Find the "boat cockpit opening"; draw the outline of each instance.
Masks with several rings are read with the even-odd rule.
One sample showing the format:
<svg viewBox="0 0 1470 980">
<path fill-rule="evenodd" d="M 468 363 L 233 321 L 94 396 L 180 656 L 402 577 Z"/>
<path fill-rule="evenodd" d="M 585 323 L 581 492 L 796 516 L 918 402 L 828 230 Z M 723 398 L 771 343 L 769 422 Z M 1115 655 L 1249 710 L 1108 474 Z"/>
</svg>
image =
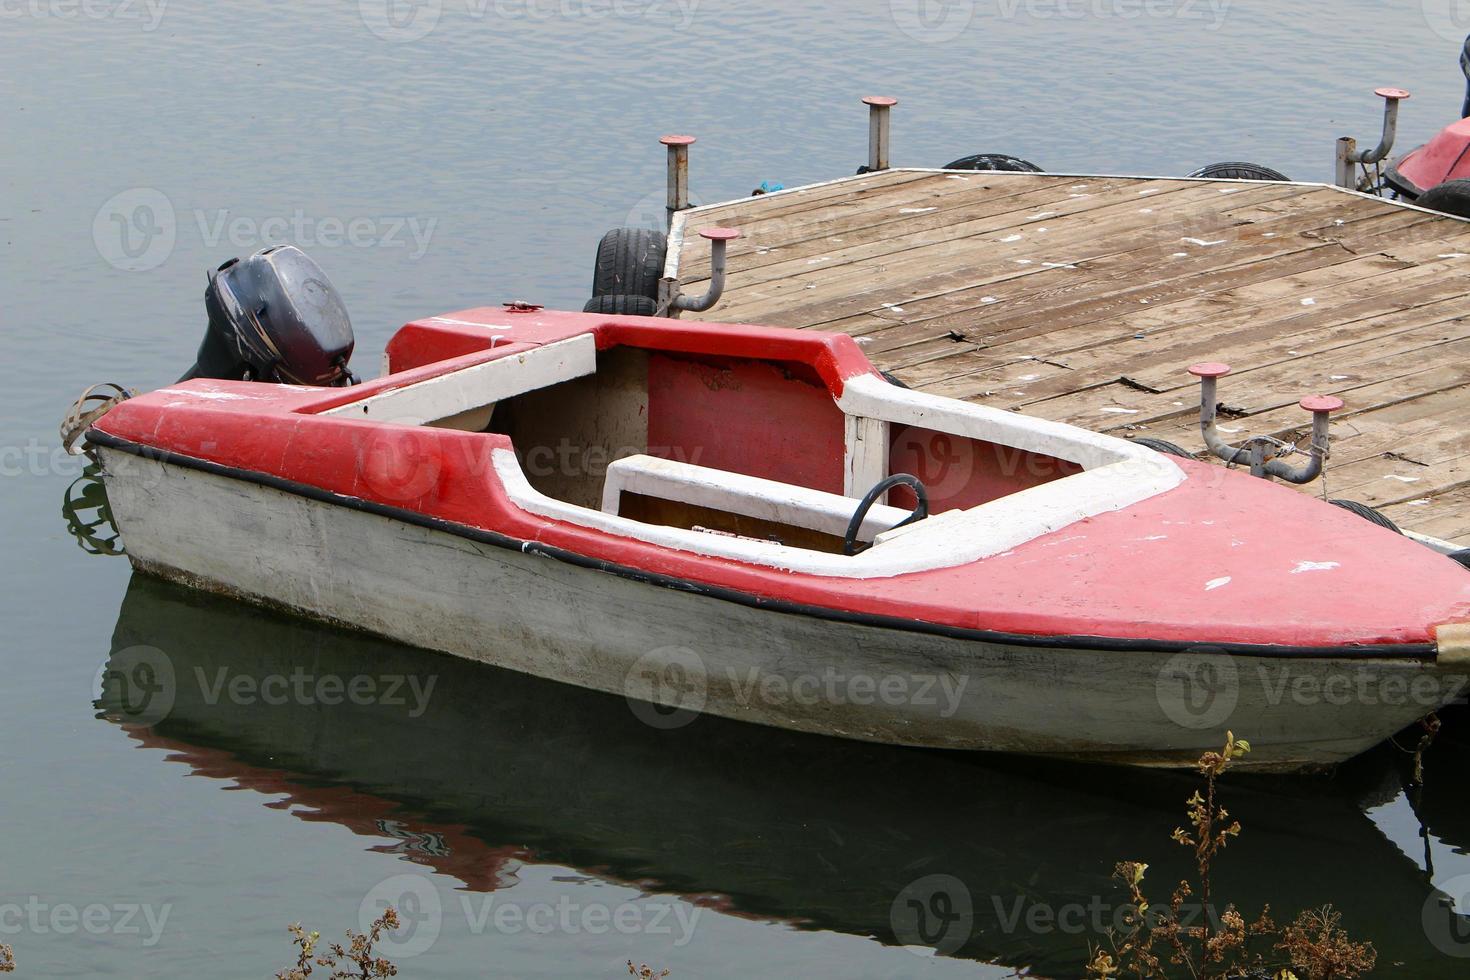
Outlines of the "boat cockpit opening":
<svg viewBox="0 0 1470 980">
<path fill-rule="evenodd" d="M 910 519 L 919 504 L 914 491 L 902 485 L 878 498 L 859 525 L 852 526 L 861 499 L 877 484 L 896 474 L 911 474 L 927 492 L 928 519 L 972 508 L 1084 471 L 1080 462 L 969 435 L 924 412 L 884 412 L 883 400 L 912 394 L 882 382 L 874 412 L 860 415 L 844 410 L 812 367 L 804 363 L 698 355 L 621 346 L 599 351 L 590 335 L 537 347 L 332 410 L 391 421 L 505 435 L 511 441 L 524 490 L 545 501 L 644 525 L 841 556 L 851 529 L 859 552 Z"/>
</svg>

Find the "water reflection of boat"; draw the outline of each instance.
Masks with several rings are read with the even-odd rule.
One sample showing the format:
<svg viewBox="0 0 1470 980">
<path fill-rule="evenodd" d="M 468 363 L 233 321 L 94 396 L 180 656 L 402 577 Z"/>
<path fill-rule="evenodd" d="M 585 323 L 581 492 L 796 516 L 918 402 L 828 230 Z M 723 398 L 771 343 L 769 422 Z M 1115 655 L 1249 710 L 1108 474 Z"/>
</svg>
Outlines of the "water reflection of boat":
<svg viewBox="0 0 1470 980">
<path fill-rule="evenodd" d="M 959 955 L 1031 968 L 1040 975 L 1077 975 L 1093 935 L 1094 907 L 1105 917 L 1120 898 L 1108 875 L 1117 859 L 1144 859 L 1160 892 L 1185 873 L 1182 850 L 1168 841 L 1194 780 L 1182 774 L 981 761 L 969 756 L 844 743 L 702 717 L 678 731 L 640 723 L 624 700 L 314 626 L 135 575 L 117 623 L 101 707 L 145 744 L 166 749 L 201 773 L 272 793 L 272 804 L 309 819 L 335 820 L 414 860 L 488 892 L 511 884 L 518 861 L 552 861 L 759 918 L 898 941 L 891 915 L 895 901 L 915 880 L 950 875 L 967 889 L 975 916 Z M 1373 755 L 1327 781 L 1231 780 L 1228 801 L 1247 829 L 1221 867 L 1216 889 L 1252 912 L 1268 901 L 1278 912 L 1336 903 L 1348 927 L 1378 944 L 1382 964 L 1401 963 L 1405 977 L 1460 976 L 1424 936 L 1420 912 L 1435 893 L 1418 866 L 1379 832 L 1362 810 L 1399 792 L 1395 760 Z M 1026 925 L 1034 908 L 1077 911 L 1082 928 Z M 376 680 L 374 697 L 351 697 L 350 680 L 365 673 Z M 321 678 L 343 679 L 334 704 L 323 704 Z M 391 698 L 384 677 L 405 679 Z M 409 679 L 430 695 L 416 702 Z"/>
<path fill-rule="evenodd" d="M 86 467 L 82 474 L 69 485 L 63 497 L 61 510 L 69 531 L 81 549 L 91 555 L 112 557 L 125 554 L 118 529 L 113 517 L 99 469 L 93 464 Z"/>
</svg>

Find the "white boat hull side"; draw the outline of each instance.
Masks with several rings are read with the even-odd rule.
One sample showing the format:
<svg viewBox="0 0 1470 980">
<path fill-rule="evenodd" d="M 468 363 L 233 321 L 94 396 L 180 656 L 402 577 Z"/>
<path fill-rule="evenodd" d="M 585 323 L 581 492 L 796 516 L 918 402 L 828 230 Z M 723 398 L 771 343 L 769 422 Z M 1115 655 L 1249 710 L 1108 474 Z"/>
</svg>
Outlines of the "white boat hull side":
<svg viewBox="0 0 1470 980">
<path fill-rule="evenodd" d="M 1280 657 L 1025 646 L 903 630 L 772 610 L 645 582 L 221 475 L 101 448 L 109 498 L 131 559 L 143 571 L 422 647 L 630 698 L 633 713 L 665 728 L 692 722 L 696 711 L 807 732 L 913 746 L 1037 754 L 1142 765 L 1189 766 L 1203 751 L 1220 746 L 1228 727 L 1255 747 L 1241 765 L 1280 771 L 1321 768 L 1356 755 L 1456 697 L 1466 681 L 1424 661 Z M 655 710 L 646 700 L 688 711 Z"/>
</svg>

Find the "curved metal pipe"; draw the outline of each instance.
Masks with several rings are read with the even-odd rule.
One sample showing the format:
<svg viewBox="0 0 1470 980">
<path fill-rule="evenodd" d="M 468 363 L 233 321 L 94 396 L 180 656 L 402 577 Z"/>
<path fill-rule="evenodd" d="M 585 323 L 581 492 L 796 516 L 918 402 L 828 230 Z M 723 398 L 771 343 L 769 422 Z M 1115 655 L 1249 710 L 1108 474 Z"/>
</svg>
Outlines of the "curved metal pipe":
<svg viewBox="0 0 1470 980">
<path fill-rule="evenodd" d="M 1292 467 L 1278 459 L 1267 461 L 1264 467 L 1266 474 L 1294 484 L 1303 485 L 1313 482 L 1322 475 L 1330 446 L 1330 417 L 1333 412 L 1341 409 L 1344 403 L 1341 399 L 1329 396 L 1316 396 L 1301 400 L 1300 406 L 1313 414 L 1312 436 L 1309 462 L 1303 467 Z"/>
<path fill-rule="evenodd" d="M 1356 162 L 1364 164 L 1374 164 L 1384 159 L 1390 152 L 1396 140 L 1399 106 L 1400 101 L 1409 97 L 1409 92 L 1395 89 L 1379 89 L 1376 94 L 1385 99 L 1385 107 L 1383 131 L 1379 145 L 1372 150 L 1359 153 Z"/>
<path fill-rule="evenodd" d="M 741 233 L 736 229 L 724 228 L 709 228 L 700 231 L 700 236 L 711 242 L 711 272 L 709 289 L 699 297 L 675 296 L 671 303 L 671 309 L 686 312 L 705 312 L 713 308 L 723 295 L 726 283 L 727 253 L 728 243 L 741 237 Z"/>
<path fill-rule="evenodd" d="M 1322 475 L 1330 450 L 1330 415 L 1344 406 L 1342 400 L 1332 396 L 1315 396 L 1303 399 L 1299 405 L 1313 415 L 1310 459 L 1304 467 L 1294 467 L 1277 458 L 1267 458 L 1276 444 L 1272 439 L 1254 438 L 1238 449 L 1228 443 L 1219 434 L 1217 425 L 1218 397 L 1218 379 L 1232 373 L 1229 365 L 1214 363 L 1192 365 L 1189 371 L 1201 380 L 1200 428 L 1206 444 L 1212 453 L 1230 464 L 1250 465 L 1253 476 L 1278 479 L 1301 485 L 1313 482 Z"/>
<path fill-rule="evenodd" d="M 1229 366 L 1224 364 L 1207 363 L 1192 366 L 1189 371 L 1201 380 L 1201 399 L 1200 428 L 1206 445 L 1213 454 L 1231 464 L 1243 464 L 1252 462 L 1252 452 L 1247 449 L 1237 449 L 1225 441 L 1217 431 L 1217 408 L 1218 404 L 1217 387 L 1218 379 L 1229 374 L 1231 370 Z"/>
<path fill-rule="evenodd" d="M 1356 167 L 1374 165 L 1385 159 L 1391 151 L 1396 140 L 1399 108 L 1400 102 L 1411 97 L 1409 91 L 1392 88 L 1380 88 L 1374 93 L 1385 100 L 1383 131 L 1379 145 L 1371 150 L 1363 151 L 1358 149 L 1356 140 L 1350 137 L 1339 138 L 1337 149 L 1336 181 L 1339 186 L 1352 190 L 1365 190 L 1356 172 Z"/>
</svg>

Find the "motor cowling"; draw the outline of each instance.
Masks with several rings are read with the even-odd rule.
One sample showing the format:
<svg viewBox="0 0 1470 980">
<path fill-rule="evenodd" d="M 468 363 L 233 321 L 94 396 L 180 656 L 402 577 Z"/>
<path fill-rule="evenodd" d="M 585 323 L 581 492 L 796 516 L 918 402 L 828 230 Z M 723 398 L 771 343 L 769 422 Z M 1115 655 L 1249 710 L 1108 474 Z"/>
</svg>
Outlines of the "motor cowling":
<svg viewBox="0 0 1470 980">
<path fill-rule="evenodd" d="M 205 298 L 209 321 L 195 364 L 182 380 L 209 378 L 317 386 L 343 386 L 358 383 L 348 367 L 355 341 L 346 306 L 320 267 L 298 247 L 286 245 L 269 247 L 244 259 L 232 259 L 210 273 Z"/>
</svg>

